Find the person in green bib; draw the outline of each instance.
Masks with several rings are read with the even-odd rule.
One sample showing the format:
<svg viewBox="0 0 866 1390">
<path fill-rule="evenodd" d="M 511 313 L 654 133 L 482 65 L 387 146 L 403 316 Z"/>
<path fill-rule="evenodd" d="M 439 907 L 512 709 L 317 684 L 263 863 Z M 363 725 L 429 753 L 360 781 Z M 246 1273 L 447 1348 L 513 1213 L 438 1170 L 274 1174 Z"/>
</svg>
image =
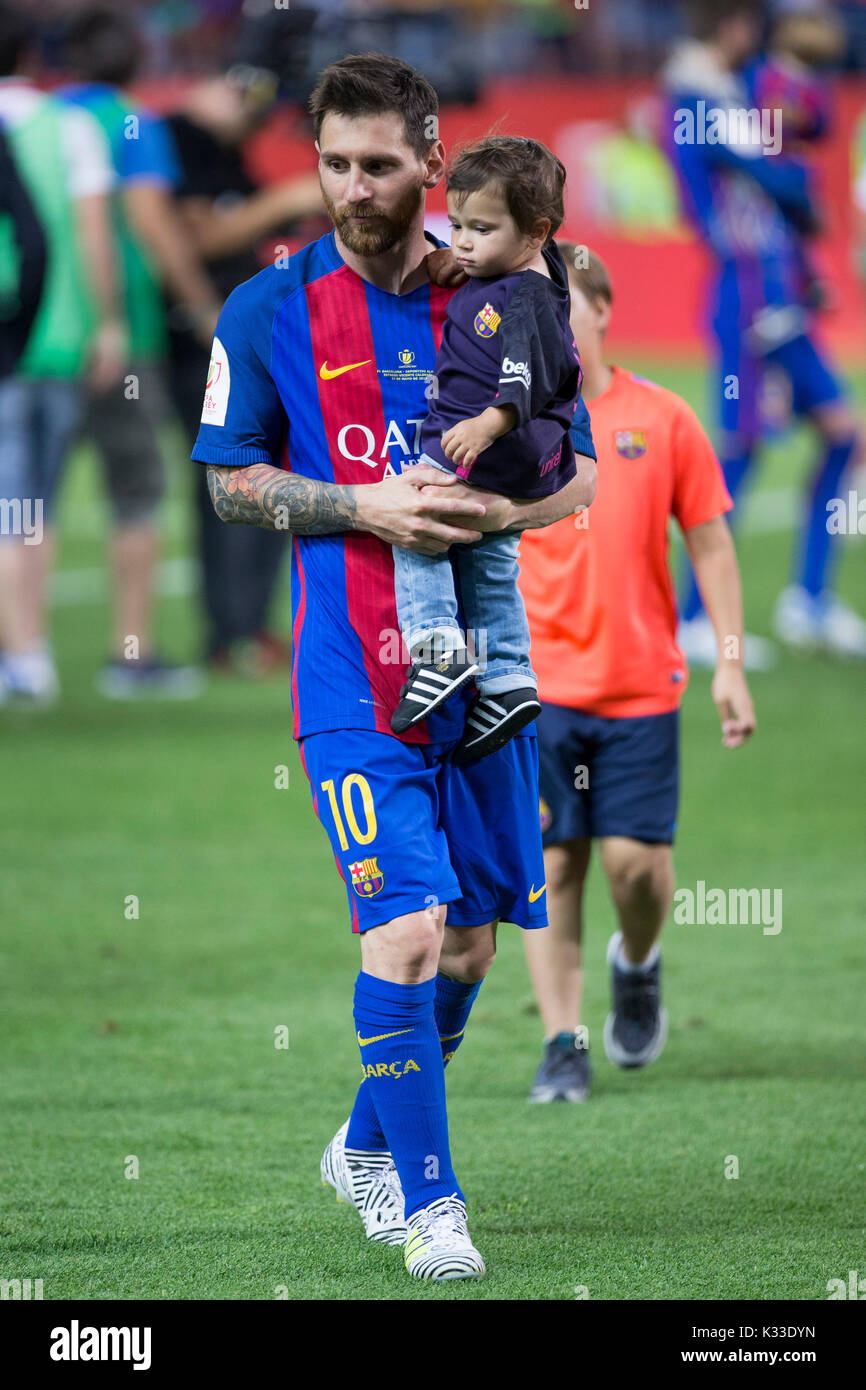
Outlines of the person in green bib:
<svg viewBox="0 0 866 1390">
<path fill-rule="evenodd" d="M 108 201 L 112 173 L 103 134 L 91 117 L 42 93 L 26 75 L 35 36 L 33 22 L 19 10 L 0 3 L 0 121 L 12 159 L 36 211 L 46 249 L 46 267 L 40 300 L 27 340 L 13 372 L 0 379 L 0 498 L 3 524 L 0 528 L 0 699 L 47 702 L 57 697 L 59 685 L 47 629 L 47 583 L 54 560 L 53 507 L 62 471 L 79 423 L 83 379 L 102 391 L 121 378 L 125 331 L 118 312 Z M 11 285 L 23 267 L 20 250 L 8 236 L 0 239 L 0 285 Z"/>
<path fill-rule="evenodd" d="M 76 14 L 67 26 L 63 51 L 67 72 L 77 80 L 59 91 L 62 101 L 95 117 L 107 137 L 115 178 L 112 200 L 112 225 L 122 284 L 129 350 L 123 381 L 108 391 L 89 393 L 86 426 L 103 460 L 113 520 L 111 553 L 114 582 L 114 648 L 98 679 L 99 690 L 113 699 L 143 695 L 192 696 L 202 687 L 199 673 L 191 667 L 173 665 L 161 657 L 154 648 L 152 613 L 160 540 L 157 514 L 165 491 L 165 469 L 157 428 L 165 396 L 161 375 L 168 344 L 161 286 L 169 286 L 208 347 L 221 303 L 182 225 L 172 197 L 180 176 L 171 138 L 163 121 L 140 106 L 125 90 L 139 69 L 143 48 L 134 17 L 95 6 Z"/>
</svg>

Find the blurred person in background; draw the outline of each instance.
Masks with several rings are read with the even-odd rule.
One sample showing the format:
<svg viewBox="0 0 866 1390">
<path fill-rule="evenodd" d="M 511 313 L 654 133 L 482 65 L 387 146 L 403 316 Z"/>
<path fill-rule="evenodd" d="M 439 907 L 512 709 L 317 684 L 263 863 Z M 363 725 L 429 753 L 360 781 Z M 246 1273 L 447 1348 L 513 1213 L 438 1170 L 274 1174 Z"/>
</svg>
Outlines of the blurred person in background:
<svg viewBox="0 0 866 1390">
<path fill-rule="evenodd" d="M 775 604 L 774 629 L 781 641 L 801 649 L 819 649 L 843 657 L 866 660 L 866 622 L 838 598 L 832 586 L 840 542 L 827 531 L 827 502 L 839 495 L 845 473 L 862 447 L 857 422 L 837 372 L 812 335 L 813 281 L 803 254 L 803 238 L 814 234 L 818 226 L 805 165 L 796 155 L 801 132 L 781 143 L 786 126 L 777 124 L 778 148 L 766 159 L 758 145 L 729 130 L 726 140 L 699 139 L 712 112 L 748 109 L 754 95 L 742 70 L 757 50 L 762 9 L 757 0 L 735 0 L 723 9 L 707 0 L 693 6 L 694 37 L 676 48 L 662 76 L 669 95 L 669 150 L 680 180 L 684 208 L 716 263 L 713 331 L 717 345 L 717 393 L 721 408 L 722 456 L 727 487 L 735 502 L 753 468 L 757 449 L 766 432 L 762 396 L 771 381 L 784 381 L 793 413 L 813 425 L 821 452 L 811 480 L 807 514 L 795 554 L 793 579 Z M 693 664 L 713 663 L 713 634 L 693 578 L 684 597 L 680 641 Z M 768 666 L 773 656 L 770 644 L 749 636 L 745 653 L 747 666 Z M 690 117 L 694 136 L 687 138 Z"/>
<path fill-rule="evenodd" d="M 0 381 L 0 498 L 34 512 L 39 533 L 0 536 L 0 665 L 4 694 L 26 701 L 51 702 L 60 688 L 47 628 L 47 586 L 55 555 L 53 506 L 61 474 L 79 425 L 84 376 L 94 390 L 105 390 L 120 380 L 125 356 L 125 331 L 118 302 L 108 196 L 113 176 L 105 138 L 90 114 L 72 109 L 38 90 L 25 71 L 37 42 L 37 29 L 21 10 L 0 5 L 0 119 L 17 168 L 35 206 L 47 247 L 47 267 L 42 295 L 26 345 L 13 374 Z M 9 265 L 0 268 L 0 281 L 9 282 Z M 0 247 L 0 257 L 9 255 L 9 244 Z"/>
<path fill-rule="evenodd" d="M 157 431 L 164 394 L 161 373 L 167 352 L 167 334 L 161 284 L 168 287 L 183 307 L 203 352 L 209 346 L 221 303 L 193 248 L 172 196 L 180 175 L 172 142 L 163 122 L 141 106 L 125 92 L 139 70 L 144 51 L 135 19 L 121 12 L 94 5 L 75 14 L 65 27 L 65 69 L 76 80 L 58 93 L 64 101 L 91 114 L 105 132 L 113 166 L 112 224 L 128 339 L 123 379 L 106 390 L 88 392 L 86 427 L 102 459 L 112 512 L 111 559 L 114 613 L 112 655 L 97 680 L 103 694 L 116 699 L 151 694 L 185 698 L 199 692 L 201 680 L 194 668 L 173 665 L 156 654 L 153 638 L 153 614 L 160 545 L 158 513 L 166 491 L 165 465 Z"/>
<path fill-rule="evenodd" d="M 579 122 L 575 129 L 574 154 L 583 174 L 582 201 L 593 221 L 608 229 L 639 240 L 678 234 L 681 228 L 680 201 L 674 170 L 659 146 L 658 132 L 662 117 L 657 97 L 651 96 L 629 101 L 621 124 L 608 121 Z"/>
<path fill-rule="evenodd" d="M 32 198 L 18 171 L 8 143 L 0 127 L 0 265 L 7 278 L 0 282 L 0 379 L 12 374 L 25 349 L 43 292 L 47 259 L 47 245 L 44 231 Z"/>
<path fill-rule="evenodd" d="M 688 682 L 688 667 L 676 640 L 676 606 L 667 557 L 669 519 L 680 527 L 713 623 L 717 664 L 712 689 L 726 748 L 741 746 L 755 730 L 755 716 L 742 662 L 742 600 L 737 559 L 724 514 L 732 507 L 717 458 L 693 410 L 674 393 L 605 362 L 603 340 L 611 316 L 612 288 L 601 259 L 568 242 L 558 242 L 570 280 L 572 326 L 584 374 L 583 387 L 598 452 L 599 489 L 590 509 L 520 538 L 520 582 L 530 624 L 531 658 L 539 679 L 540 810 L 549 920 L 548 931 L 523 934 L 526 956 L 545 1028 L 544 1054 L 530 1094 L 530 1101 L 582 1101 L 590 1092 L 590 1060 L 580 1021 L 582 994 L 582 901 L 593 841 L 597 840 L 620 926 L 608 945 L 612 1001 L 603 1036 L 607 1059 L 621 1068 L 642 1068 L 659 1056 L 666 1039 L 667 1019 L 661 1004 L 661 964 L 658 941 L 674 890 L 672 846 L 677 822 L 679 787 L 679 706 Z"/>
<path fill-rule="evenodd" d="M 829 132 L 832 121 L 830 87 L 825 70 L 841 59 L 844 49 L 843 31 L 836 17 L 827 11 L 798 10 L 783 13 L 773 22 L 767 38 L 766 51 L 744 67 L 742 73 L 751 106 L 781 112 L 785 152 L 789 157 L 805 160 L 808 154 Z M 795 219 L 792 225 L 798 237 L 804 300 L 818 310 L 825 306 L 827 292 L 812 262 L 813 237 L 822 228 L 803 229 Z"/>
<path fill-rule="evenodd" d="M 33 199 L 19 172 L 8 143 L 0 127 L 0 382 L 12 375 L 25 350 L 43 293 L 47 263 L 47 239 Z M 1 498 L 0 506 L 6 509 L 0 519 L 0 546 L 24 524 L 23 499 Z M 0 633 L 9 628 L 14 620 L 14 613 L 4 619 L 4 609 L 14 598 L 13 593 L 0 591 Z M 0 657 L 0 704 L 8 697 L 9 692 Z M 13 507 L 17 499 L 22 506 L 22 515 L 16 518 Z"/>
<path fill-rule="evenodd" d="M 221 300 L 261 269 L 256 246 L 302 218 L 325 212 L 317 173 L 259 189 L 245 171 L 242 145 L 270 113 L 277 89 L 277 76 L 268 69 L 241 66 L 193 86 L 181 110 L 168 119 L 182 173 L 176 192 L 190 242 L 204 262 Z M 212 670 L 231 670 L 237 659 L 263 673 L 288 661 L 288 647 L 268 626 L 268 615 L 286 550 L 286 532 L 223 526 L 213 509 L 204 470 L 200 469 L 195 484 L 207 627 L 206 659 Z M 209 370 L 209 354 L 185 305 L 175 298 L 169 313 L 172 396 L 192 450 L 200 426 L 203 393 Z"/>
</svg>

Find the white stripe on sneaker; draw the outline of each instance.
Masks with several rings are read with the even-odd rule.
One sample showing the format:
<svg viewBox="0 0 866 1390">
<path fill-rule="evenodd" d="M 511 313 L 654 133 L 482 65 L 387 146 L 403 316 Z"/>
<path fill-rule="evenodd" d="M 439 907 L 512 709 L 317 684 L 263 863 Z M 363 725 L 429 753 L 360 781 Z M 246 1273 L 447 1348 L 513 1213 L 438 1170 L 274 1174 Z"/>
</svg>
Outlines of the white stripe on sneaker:
<svg viewBox="0 0 866 1390">
<path fill-rule="evenodd" d="M 505 718 L 491 725 L 485 725 L 480 723 L 474 718 L 467 719 L 467 726 L 471 725 L 480 731 L 478 736 L 467 741 L 464 746 L 469 749 L 493 733 L 504 730 L 514 721 L 516 716 L 527 709 L 535 709 L 538 705 L 537 699 L 524 702 L 508 712 Z M 476 710 L 472 714 L 476 714 L 480 711 Z"/>
<path fill-rule="evenodd" d="M 479 669 L 476 663 L 461 672 L 459 676 L 448 681 L 446 685 L 441 689 L 423 694 L 423 676 L 412 682 L 412 690 L 403 696 L 403 700 L 416 699 L 419 688 L 422 692 L 421 700 L 424 706 L 411 720 L 412 724 L 419 722 L 435 709 L 466 683 Z"/>
</svg>

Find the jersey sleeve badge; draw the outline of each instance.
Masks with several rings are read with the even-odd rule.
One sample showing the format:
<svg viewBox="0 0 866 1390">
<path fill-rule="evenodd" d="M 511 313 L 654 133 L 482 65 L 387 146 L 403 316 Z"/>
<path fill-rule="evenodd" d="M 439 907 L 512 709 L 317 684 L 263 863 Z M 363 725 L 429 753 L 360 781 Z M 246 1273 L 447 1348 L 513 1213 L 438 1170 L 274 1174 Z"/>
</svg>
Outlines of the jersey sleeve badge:
<svg viewBox="0 0 866 1390">
<path fill-rule="evenodd" d="M 214 337 L 208 372 L 201 418 L 201 423 L 218 426 L 224 426 L 228 402 L 230 385 L 230 374 L 228 356 L 220 338 Z"/>
</svg>

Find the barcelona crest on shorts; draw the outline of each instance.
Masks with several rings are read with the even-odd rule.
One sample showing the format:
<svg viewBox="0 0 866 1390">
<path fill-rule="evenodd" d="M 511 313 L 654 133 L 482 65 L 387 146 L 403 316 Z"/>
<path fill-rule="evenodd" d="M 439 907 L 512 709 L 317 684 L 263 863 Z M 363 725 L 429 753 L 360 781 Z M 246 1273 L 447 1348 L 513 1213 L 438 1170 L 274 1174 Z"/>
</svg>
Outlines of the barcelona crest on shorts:
<svg viewBox="0 0 866 1390">
<path fill-rule="evenodd" d="M 475 331 L 480 336 L 488 338 L 494 335 L 501 321 L 501 317 L 488 301 L 476 316 L 474 322 Z"/>
<path fill-rule="evenodd" d="M 620 430 L 615 432 L 615 445 L 618 453 L 623 457 L 631 460 L 636 459 L 644 455 L 647 447 L 645 431 L 640 430 Z"/>
<path fill-rule="evenodd" d="M 378 893 L 384 885 L 384 876 L 378 865 L 377 857 L 370 857 L 349 865 L 352 881 L 352 886 L 356 894 L 362 898 L 368 898 Z"/>
</svg>

